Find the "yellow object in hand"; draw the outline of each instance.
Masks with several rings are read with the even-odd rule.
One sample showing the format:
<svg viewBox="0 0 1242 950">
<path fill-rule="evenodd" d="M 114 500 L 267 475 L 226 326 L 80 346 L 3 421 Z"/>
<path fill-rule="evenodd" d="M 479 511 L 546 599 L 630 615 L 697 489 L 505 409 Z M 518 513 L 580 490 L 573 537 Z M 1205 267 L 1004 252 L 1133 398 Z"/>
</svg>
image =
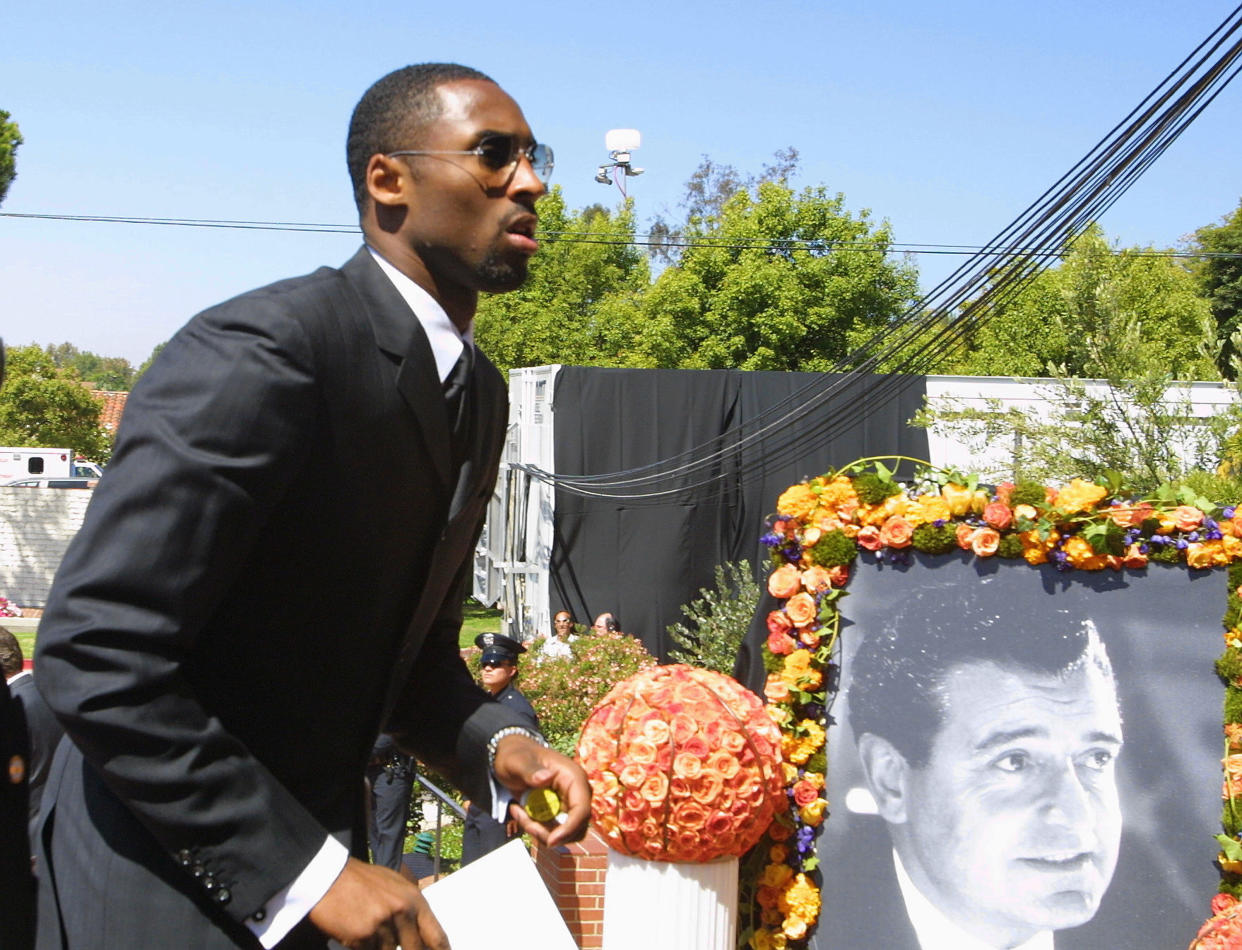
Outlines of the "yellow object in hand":
<svg viewBox="0 0 1242 950">
<path fill-rule="evenodd" d="M 559 813 L 561 807 L 559 798 L 555 791 L 549 788 L 536 788 L 529 790 L 523 794 L 521 802 L 528 815 L 535 820 L 541 822 L 552 822 Z"/>
</svg>

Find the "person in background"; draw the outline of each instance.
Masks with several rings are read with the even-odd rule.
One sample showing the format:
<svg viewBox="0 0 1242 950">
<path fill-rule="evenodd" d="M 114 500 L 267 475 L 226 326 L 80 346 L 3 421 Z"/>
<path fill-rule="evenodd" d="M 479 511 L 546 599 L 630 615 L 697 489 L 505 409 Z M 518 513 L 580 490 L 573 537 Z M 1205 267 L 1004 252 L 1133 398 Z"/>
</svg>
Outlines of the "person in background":
<svg viewBox="0 0 1242 950">
<path fill-rule="evenodd" d="M 545 639 L 538 647 L 537 661 L 545 658 L 568 657 L 572 655 L 570 644 L 577 638 L 573 633 L 574 623 L 572 615 L 568 610 L 560 610 L 554 616 L 552 634 Z"/>
<path fill-rule="evenodd" d="M 519 641 L 500 634 L 486 633 L 477 636 L 474 643 L 483 651 L 480 660 L 482 686 L 495 700 L 522 717 L 536 733 L 540 728 L 536 712 L 528 700 L 514 685 L 518 675 L 518 657 L 527 650 Z M 518 833 L 517 824 L 510 818 L 504 821 L 497 820 L 492 813 L 471 801 L 467 803 L 462 849 L 462 862 L 463 866 L 504 844 Z"/>
<path fill-rule="evenodd" d="M 14 634 L 4 627 L 0 627 L 0 666 L 3 670 L 13 701 L 21 707 L 29 745 L 29 758 L 27 764 L 29 799 L 28 815 L 32 849 L 42 793 L 54 751 L 64 733 L 62 728 L 38 691 L 32 671 L 24 669 L 23 651 Z"/>
<path fill-rule="evenodd" d="M 366 776 L 370 790 L 370 804 L 369 839 L 372 863 L 400 871 L 415 772 L 414 757 L 402 753 L 391 736 L 381 733 L 373 746 Z"/>
<path fill-rule="evenodd" d="M 621 628 L 613 613 L 607 612 L 598 615 L 595 619 L 592 628 L 595 633 L 610 633 L 619 631 Z"/>
<path fill-rule="evenodd" d="M 0 942 L 0 950 L 29 950 L 34 942 L 35 904 L 35 879 L 32 872 L 31 849 L 27 831 L 29 815 L 28 773 L 29 741 L 22 707 L 12 700 L 6 676 L 0 678 L 0 883 Z M 4 345 L 0 340 L 0 385 L 4 377 Z"/>
</svg>

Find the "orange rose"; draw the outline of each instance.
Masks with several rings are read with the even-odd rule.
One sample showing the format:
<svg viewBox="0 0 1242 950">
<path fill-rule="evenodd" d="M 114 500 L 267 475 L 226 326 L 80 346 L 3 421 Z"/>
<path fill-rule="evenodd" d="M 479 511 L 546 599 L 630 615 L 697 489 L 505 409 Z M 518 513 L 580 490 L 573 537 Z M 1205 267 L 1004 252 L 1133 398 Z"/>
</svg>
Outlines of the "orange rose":
<svg viewBox="0 0 1242 950">
<path fill-rule="evenodd" d="M 812 623 L 816 618 L 818 610 L 815 600 L 810 594 L 803 592 L 790 597 L 786 605 L 786 612 L 795 626 L 802 627 Z"/>
<path fill-rule="evenodd" d="M 966 550 L 970 550 L 972 545 L 972 539 L 976 528 L 964 523 L 958 523 L 956 526 L 956 541 L 959 548 Z"/>
<path fill-rule="evenodd" d="M 882 545 L 879 529 L 873 525 L 868 525 L 859 529 L 855 538 L 856 544 L 864 549 L 873 552 L 879 549 Z"/>
<path fill-rule="evenodd" d="M 1000 540 L 1000 534 L 995 529 L 988 527 L 978 528 L 971 540 L 971 549 L 977 557 L 989 557 L 995 554 Z"/>
<path fill-rule="evenodd" d="M 816 649 L 820 643 L 821 637 L 820 633 L 813 629 L 806 627 L 799 631 L 798 639 L 803 645 L 809 649 Z"/>
<path fill-rule="evenodd" d="M 1183 505 L 1176 508 L 1172 513 L 1175 527 L 1179 531 L 1187 533 L 1195 530 L 1203 523 L 1204 513 L 1196 507 Z"/>
<path fill-rule="evenodd" d="M 1140 546 L 1137 542 L 1132 544 L 1127 549 L 1123 561 L 1123 565 L 1128 568 L 1135 569 L 1140 569 L 1146 566 L 1148 562 L 1148 556 L 1140 550 Z"/>
<path fill-rule="evenodd" d="M 1031 521 L 1037 520 L 1038 512 L 1036 508 L 1028 504 L 1019 504 L 1013 508 L 1015 519 L 1024 518 Z"/>
<path fill-rule="evenodd" d="M 675 776 L 687 779 L 694 779 L 702 772 L 703 762 L 697 757 L 683 752 L 676 755 L 673 762 L 673 771 Z"/>
<path fill-rule="evenodd" d="M 797 567 L 791 564 L 786 564 L 776 569 L 768 576 L 768 592 L 774 597 L 780 599 L 787 599 L 799 591 L 801 586 L 801 575 Z"/>
<path fill-rule="evenodd" d="M 802 588 L 812 593 L 817 593 L 831 586 L 829 571 L 822 566 L 813 566 L 802 572 Z"/>
<path fill-rule="evenodd" d="M 793 834 L 793 829 L 782 820 L 780 821 L 775 821 L 768 827 L 768 834 L 774 842 L 781 842 L 789 840 Z"/>
<path fill-rule="evenodd" d="M 647 777 L 639 792 L 647 802 L 657 805 L 663 803 L 668 794 L 669 788 L 668 778 L 662 773 L 655 773 Z"/>
<path fill-rule="evenodd" d="M 1186 557 L 1187 565 L 1193 569 L 1206 569 L 1213 566 L 1213 552 L 1208 543 L 1197 543 L 1191 542 L 1186 549 Z"/>
<path fill-rule="evenodd" d="M 819 798 L 819 789 L 810 783 L 803 780 L 796 783 L 793 788 L 794 801 L 800 807 L 806 805 Z"/>
<path fill-rule="evenodd" d="M 893 515 L 885 521 L 880 530 L 880 537 L 881 543 L 891 548 L 899 549 L 910 546 L 913 528 L 907 520 L 900 515 Z"/>
<path fill-rule="evenodd" d="M 849 568 L 844 565 L 835 565 L 827 571 L 830 586 L 835 587 L 844 587 L 848 582 L 850 574 Z"/>
<path fill-rule="evenodd" d="M 1012 493 L 1016 486 L 1013 482 L 1005 481 L 996 486 L 996 499 L 1007 505 L 1010 503 Z"/>
<path fill-rule="evenodd" d="M 984 521 L 994 529 L 1003 530 L 1009 526 L 1013 519 L 1013 515 L 1008 505 L 999 501 L 992 501 L 985 506 L 982 516 Z"/>
</svg>

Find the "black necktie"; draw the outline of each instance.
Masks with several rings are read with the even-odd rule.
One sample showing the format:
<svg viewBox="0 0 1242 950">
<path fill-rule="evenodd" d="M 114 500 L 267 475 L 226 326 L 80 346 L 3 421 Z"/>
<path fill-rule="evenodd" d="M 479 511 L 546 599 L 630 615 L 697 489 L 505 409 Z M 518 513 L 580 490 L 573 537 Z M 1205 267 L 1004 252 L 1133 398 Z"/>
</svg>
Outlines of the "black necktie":
<svg viewBox="0 0 1242 950">
<path fill-rule="evenodd" d="M 461 354 L 444 382 L 444 393 L 448 420 L 452 435 L 455 464 L 459 464 L 465 455 L 464 451 L 468 428 L 469 409 L 467 397 L 473 362 L 473 347 L 466 342 Z"/>
</svg>

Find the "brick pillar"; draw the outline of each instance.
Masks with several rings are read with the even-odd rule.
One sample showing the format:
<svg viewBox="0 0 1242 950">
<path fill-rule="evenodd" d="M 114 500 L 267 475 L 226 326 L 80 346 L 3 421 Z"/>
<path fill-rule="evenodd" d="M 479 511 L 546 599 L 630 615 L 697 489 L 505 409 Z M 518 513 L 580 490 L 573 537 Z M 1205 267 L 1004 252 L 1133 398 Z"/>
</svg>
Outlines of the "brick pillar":
<svg viewBox="0 0 1242 950">
<path fill-rule="evenodd" d="M 532 850 L 536 865 L 572 935 L 581 950 L 602 950 L 604 883 L 607 866 L 607 846 L 593 828 L 582 841 L 549 849 L 535 843 Z"/>
</svg>

